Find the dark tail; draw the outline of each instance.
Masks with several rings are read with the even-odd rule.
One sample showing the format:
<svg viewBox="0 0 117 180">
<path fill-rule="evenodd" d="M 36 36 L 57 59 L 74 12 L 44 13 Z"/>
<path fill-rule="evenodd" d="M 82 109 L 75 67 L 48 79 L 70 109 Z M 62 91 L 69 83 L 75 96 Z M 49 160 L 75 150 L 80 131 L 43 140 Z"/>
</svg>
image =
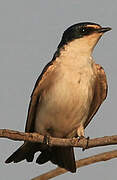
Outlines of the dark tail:
<svg viewBox="0 0 117 180">
<path fill-rule="evenodd" d="M 29 162 L 32 162 L 34 158 L 34 154 L 38 151 L 40 151 L 42 152 L 38 157 L 36 161 L 38 164 L 42 164 L 45 163 L 50 160 L 52 163 L 56 164 L 61 167 L 66 169 L 71 172 L 76 172 L 76 166 L 75 162 L 74 151 L 72 147 L 46 147 L 42 144 L 38 143 L 35 143 L 25 142 L 22 146 L 13 153 L 5 162 L 6 163 L 10 163 L 12 162 L 17 163 L 25 159 Z"/>
<path fill-rule="evenodd" d="M 56 164 L 61 167 L 64 168 L 73 173 L 74 172 L 76 172 L 76 166 L 74 154 L 74 151 L 72 147 L 51 147 L 53 148 L 49 148 L 49 149 L 42 152 L 39 156 L 36 161 L 38 164 L 42 164 L 50 160 L 52 163 Z"/>
<path fill-rule="evenodd" d="M 32 162 L 34 157 L 35 151 L 36 153 L 39 149 L 39 144 L 38 147 L 36 143 L 25 142 L 22 146 L 15 151 L 5 162 L 6 163 L 10 163 L 12 162 L 17 163 L 25 159 L 29 162 Z"/>
</svg>

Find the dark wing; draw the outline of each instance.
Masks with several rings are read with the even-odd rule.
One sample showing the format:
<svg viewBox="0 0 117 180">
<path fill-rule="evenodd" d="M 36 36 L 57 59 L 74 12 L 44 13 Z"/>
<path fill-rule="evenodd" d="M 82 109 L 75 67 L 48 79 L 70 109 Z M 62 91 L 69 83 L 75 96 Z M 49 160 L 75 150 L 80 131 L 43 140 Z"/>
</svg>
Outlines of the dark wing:
<svg viewBox="0 0 117 180">
<path fill-rule="evenodd" d="M 37 105 L 41 98 L 41 93 L 45 88 L 47 89 L 50 85 L 50 78 L 52 81 L 51 77 L 52 79 L 54 75 L 54 65 L 53 65 L 55 61 L 52 60 L 52 61 L 47 64 L 40 75 L 39 78 L 38 78 L 33 91 L 31 97 L 30 103 L 29 106 L 27 119 L 26 123 L 25 132 L 34 132 L 35 117 L 36 115 Z"/>
<path fill-rule="evenodd" d="M 55 61 L 50 61 L 45 67 L 38 79 L 36 83 L 33 91 L 31 97 L 31 99 L 29 107 L 27 119 L 25 131 L 28 132 L 34 132 L 35 117 L 36 115 L 37 105 L 39 102 L 41 98 L 42 93 L 46 87 L 46 90 L 50 84 L 50 79 L 53 80 L 52 76 L 55 74 L 52 72 L 55 72 L 54 69 L 55 66 L 53 66 L 54 62 Z M 15 162 L 19 162 L 25 159 L 29 162 L 33 160 L 35 152 L 43 150 L 43 146 L 39 143 L 33 143 L 25 141 L 23 145 L 16 150 L 6 161 L 6 163 Z"/>
<path fill-rule="evenodd" d="M 96 76 L 96 82 L 95 87 L 93 100 L 91 105 L 88 117 L 84 125 L 84 128 L 86 128 L 86 127 L 89 123 L 93 117 L 96 113 L 103 101 L 106 99 L 108 87 L 107 82 L 106 75 L 103 68 L 98 64 L 96 64 L 94 65 L 94 69 Z"/>
</svg>

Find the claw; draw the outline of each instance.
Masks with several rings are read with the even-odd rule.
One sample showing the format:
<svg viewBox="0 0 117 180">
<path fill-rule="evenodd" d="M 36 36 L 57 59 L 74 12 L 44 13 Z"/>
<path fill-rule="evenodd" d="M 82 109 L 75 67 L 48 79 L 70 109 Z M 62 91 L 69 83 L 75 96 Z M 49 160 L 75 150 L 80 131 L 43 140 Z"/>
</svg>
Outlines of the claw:
<svg viewBox="0 0 117 180">
<path fill-rule="evenodd" d="M 46 135 L 45 135 L 43 140 L 43 144 L 48 145 L 49 145 L 50 137 Z"/>
<path fill-rule="evenodd" d="M 89 138 L 90 140 L 89 136 L 86 138 L 84 139 L 87 139 L 87 142 L 85 147 L 81 149 L 83 150 L 81 151 L 86 151 L 84 150 L 88 149 Z"/>
</svg>

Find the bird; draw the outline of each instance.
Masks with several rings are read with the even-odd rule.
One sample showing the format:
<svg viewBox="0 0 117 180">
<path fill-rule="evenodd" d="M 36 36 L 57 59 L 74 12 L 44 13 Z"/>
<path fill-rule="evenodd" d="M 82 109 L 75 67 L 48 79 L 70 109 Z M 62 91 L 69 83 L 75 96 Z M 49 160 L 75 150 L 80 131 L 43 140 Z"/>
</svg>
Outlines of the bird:
<svg viewBox="0 0 117 180">
<path fill-rule="evenodd" d="M 63 33 L 62 38 L 51 61 L 45 66 L 42 72 L 39 76 L 37 80 L 31 95 L 28 112 L 26 124 L 25 131 L 30 133 L 37 132 L 45 137 L 68 138 L 81 137 L 85 137 L 85 129 L 88 125 L 98 110 L 100 106 L 107 96 L 107 92 L 108 88 L 106 75 L 104 70 L 100 65 L 95 63 L 95 61 L 92 56 L 93 50 L 99 40 L 104 33 L 112 29 L 109 27 L 103 27 L 98 24 L 90 22 L 79 22 L 81 23 L 74 24 L 67 28 Z M 16 150 L 5 162 L 10 163 L 12 162 L 17 163 L 25 159 L 29 162 L 32 162 L 34 158 L 34 154 L 39 151 L 41 152 L 37 158 L 35 163 L 43 164 L 49 161 L 73 173 L 77 172 L 76 171 L 76 167 L 74 151 L 73 147 L 66 147 L 54 146 L 50 147 L 47 143 L 33 143 L 24 141 L 23 145 Z"/>
</svg>

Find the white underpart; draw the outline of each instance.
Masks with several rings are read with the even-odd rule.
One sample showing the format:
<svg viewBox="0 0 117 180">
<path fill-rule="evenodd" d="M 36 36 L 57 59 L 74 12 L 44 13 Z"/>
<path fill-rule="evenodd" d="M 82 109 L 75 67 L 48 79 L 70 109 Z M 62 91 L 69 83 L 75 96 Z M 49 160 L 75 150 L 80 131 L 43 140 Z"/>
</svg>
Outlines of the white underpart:
<svg viewBox="0 0 117 180">
<path fill-rule="evenodd" d="M 83 47 L 76 41 L 69 43 L 62 52 L 58 58 L 56 62 L 57 74 L 53 81 L 55 81 L 51 87 L 46 93 L 44 97 L 42 97 L 41 102 L 38 107 L 35 123 L 35 131 L 36 131 L 44 135 L 50 135 L 56 137 L 64 137 L 69 135 L 72 131 L 76 130 L 79 136 L 84 136 L 84 130 L 83 126 L 87 118 L 92 100 L 93 96 L 93 89 L 95 81 L 95 75 L 93 71 L 93 65 L 94 61 L 91 57 L 91 53 L 94 46 L 96 42 L 88 49 L 89 45 L 85 45 L 88 47 Z"/>
</svg>

